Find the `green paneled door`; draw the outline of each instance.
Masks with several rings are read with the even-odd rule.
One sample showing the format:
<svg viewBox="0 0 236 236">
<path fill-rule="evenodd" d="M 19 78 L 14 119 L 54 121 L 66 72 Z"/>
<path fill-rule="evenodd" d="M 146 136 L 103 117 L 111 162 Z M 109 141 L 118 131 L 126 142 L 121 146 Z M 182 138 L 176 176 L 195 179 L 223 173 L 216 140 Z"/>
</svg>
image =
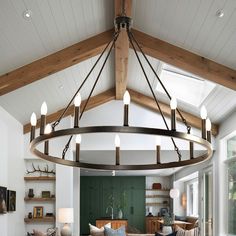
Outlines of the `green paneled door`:
<svg viewBox="0 0 236 236">
<path fill-rule="evenodd" d="M 111 205 L 113 206 L 114 210 L 114 217 L 117 218 L 118 216 L 118 211 L 120 206 L 123 207 L 123 218 L 128 219 L 128 225 L 137 229 L 144 233 L 145 227 L 145 177 L 99 177 L 81 177 L 80 204 L 80 216 L 81 234 L 89 234 L 88 222 L 95 225 L 96 219 L 110 216 L 110 210 L 106 214 L 106 208 Z"/>
</svg>

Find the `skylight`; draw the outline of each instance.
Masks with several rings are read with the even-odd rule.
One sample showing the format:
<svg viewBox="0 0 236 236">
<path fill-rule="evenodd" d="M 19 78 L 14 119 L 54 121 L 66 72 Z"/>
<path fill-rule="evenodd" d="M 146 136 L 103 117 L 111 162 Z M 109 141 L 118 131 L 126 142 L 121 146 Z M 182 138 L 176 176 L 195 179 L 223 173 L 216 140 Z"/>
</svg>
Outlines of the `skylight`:
<svg viewBox="0 0 236 236">
<path fill-rule="evenodd" d="M 170 94 L 172 96 L 174 96 L 179 100 L 186 103 L 199 108 L 204 101 L 211 92 L 215 87 L 215 84 L 211 82 L 205 80 L 192 74 L 167 64 L 163 64 L 162 69 L 160 75 L 160 77 Z M 159 83 L 158 83 L 156 87 L 157 91 L 164 93 L 164 91 Z"/>
</svg>

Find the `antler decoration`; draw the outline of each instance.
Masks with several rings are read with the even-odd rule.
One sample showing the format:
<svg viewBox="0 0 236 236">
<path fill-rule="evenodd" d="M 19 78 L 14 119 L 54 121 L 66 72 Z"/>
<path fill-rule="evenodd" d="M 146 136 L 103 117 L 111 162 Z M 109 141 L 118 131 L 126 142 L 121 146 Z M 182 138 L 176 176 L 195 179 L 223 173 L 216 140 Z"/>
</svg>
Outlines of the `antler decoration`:
<svg viewBox="0 0 236 236">
<path fill-rule="evenodd" d="M 49 174 L 51 174 L 55 175 L 56 174 L 54 170 L 53 169 L 51 170 L 50 171 L 48 165 L 45 165 L 47 166 L 43 169 L 45 170 L 41 170 L 39 166 L 39 164 L 37 170 L 32 162 L 32 166 L 33 170 L 31 171 L 27 170 L 26 174 L 30 174 L 36 172 L 44 173 Z"/>
</svg>

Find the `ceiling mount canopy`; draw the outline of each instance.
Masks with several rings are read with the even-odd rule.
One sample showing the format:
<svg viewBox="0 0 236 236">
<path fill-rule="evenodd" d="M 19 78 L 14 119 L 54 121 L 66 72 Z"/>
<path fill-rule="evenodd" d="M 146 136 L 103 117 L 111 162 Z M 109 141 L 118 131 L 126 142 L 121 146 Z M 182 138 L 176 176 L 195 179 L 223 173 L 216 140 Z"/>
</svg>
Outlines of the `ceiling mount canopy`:
<svg viewBox="0 0 236 236">
<path fill-rule="evenodd" d="M 40 133 L 39 137 L 35 137 L 36 121 L 36 117 L 33 112 L 31 119 L 31 126 L 30 149 L 32 153 L 41 158 L 55 163 L 82 168 L 110 170 L 143 170 L 158 169 L 178 167 L 194 164 L 205 161 L 211 157 L 213 152 L 211 142 L 211 124 L 209 119 L 207 119 L 207 112 L 204 106 L 201 111 L 202 125 L 202 136 L 198 137 L 191 134 L 191 127 L 186 120 L 177 107 L 177 101 L 174 97 L 170 95 L 145 54 L 133 34 L 131 29 L 132 23 L 132 19 L 126 16 L 123 10 L 121 15 L 115 18 L 115 30 L 113 36 L 100 55 L 94 64 L 76 92 L 72 97 L 67 106 L 59 117 L 52 125 L 46 124 L 47 107 L 45 102 L 41 108 Z M 91 97 L 101 77 L 102 72 L 119 36 L 121 31 L 126 31 L 131 47 L 134 51 L 146 81 L 154 99 L 163 121 L 165 129 L 149 127 L 134 127 L 129 125 L 129 108 L 131 99 L 128 91 L 125 92 L 123 100 L 124 102 L 124 111 L 123 126 L 98 126 L 80 127 L 80 121 Z M 156 148 L 156 157 L 154 163 L 136 164 L 123 164 L 122 156 L 120 156 L 120 142 L 119 133 L 128 134 L 134 134 L 138 135 L 143 134 L 157 137 Z M 114 164 L 105 164 L 89 163 L 80 160 L 80 145 L 82 141 L 83 134 L 89 134 L 100 133 L 114 133 L 115 140 L 114 151 Z M 144 67 L 141 61 L 140 55 L 136 52 L 139 51 L 165 92 L 170 100 L 171 118 L 171 125 L 169 126 L 159 104 L 156 92 L 152 87 Z M 161 148 L 159 139 L 162 136 L 170 138 L 176 154 L 176 160 L 169 162 L 163 162 L 160 152 Z M 61 156 L 54 156 L 50 155 L 50 150 L 49 143 L 51 139 L 68 135 L 69 139 L 64 148 Z M 81 100 L 80 93 L 94 70 L 94 68 L 98 66 L 98 62 L 102 62 L 96 78 L 93 78 L 93 85 L 86 100 L 85 104 L 82 110 L 80 111 Z M 56 129 L 62 119 L 73 102 L 74 102 L 74 127 L 60 130 Z M 187 160 L 182 158 L 181 152 L 175 142 L 175 138 L 184 140 L 189 143 L 189 156 Z M 74 136 L 76 149 L 74 160 L 69 160 L 66 155 L 72 141 Z M 181 118 L 183 123 L 186 127 L 186 132 L 179 132 L 176 123 L 176 111 Z M 202 146 L 205 150 L 199 155 L 195 155 L 194 150 L 194 143 Z M 38 147 L 39 143 L 44 143 L 44 150 L 40 151 Z"/>
</svg>

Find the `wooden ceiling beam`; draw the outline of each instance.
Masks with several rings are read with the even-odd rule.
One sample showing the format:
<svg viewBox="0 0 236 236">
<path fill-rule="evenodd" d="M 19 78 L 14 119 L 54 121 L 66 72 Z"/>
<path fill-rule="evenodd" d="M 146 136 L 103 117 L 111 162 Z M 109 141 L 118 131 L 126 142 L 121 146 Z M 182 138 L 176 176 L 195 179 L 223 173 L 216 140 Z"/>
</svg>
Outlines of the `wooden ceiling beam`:
<svg viewBox="0 0 236 236">
<path fill-rule="evenodd" d="M 131 89 L 128 89 L 129 92 L 131 97 L 131 101 L 137 104 L 154 111 L 159 113 L 159 111 L 156 104 L 154 99 L 148 96 L 142 94 Z M 201 130 L 202 125 L 201 120 L 201 118 L 193 115 L 189 113 L 182 111 L 181 112 L 182 114 L 188 123 L 190 125 Z M 162 102 L 159 102 L 161 110 L 165 116 L 170 117 L 171 115 L 171 111 L 170 106 Z M 215 137 L 218 133 L 218 125 L 212 124 L 212 133 Z M 178 121 L 182 121 L 181 118 L 178 113 L 176 113 L 176 117 Z"/>
<path fill-rule="evenodd" d="M 96 107 L 110 101 L 115 99 L 115 89 L 111 89 L 106 91 L 92 97 L 90 99 L 85 110 L 86 111 Z M 63 109 L 60 110 L 54 113 L 47 115 L 47 123 L 51 123 L 56 121 L 62 113 L 65 110 Z M 67 111 L 64 117 L 71 116 L 69 115 L 74 115 L 74 105 L 71 105 Z M 23 130 L 24 134 L 30 132 L 31 127 L 30 123 L 24 125 Z M 85 104 L 86 100 L 83 100 L 81 104 L 81 110 L 82 110 Z M 40 119 L 38 119 L 36 128 L 39 128 L 40 126 Z"/>
<path fill-rule="evenodd" d="M 115 71 L 116 91 L 116 99 L 122 99 L 127 85 L 128 66 L 129 46 L 129 42 L 127 34 L 125 29 L 122 29 L 115 45 Z M 121 15 L 122 11 L 122 8 L 123 0 L 115 0 L 115 17 Z M 131 16 L 132 8 L 132 0 L 126 0 L 127 1 L 124 1 L 125 5 L 124 7 L 126 15 L 130 17 Z"/>
<path fill-rule="evenodd" d="M 131 29 L 136 39 L 139 43 L 144 53 L 152 57 L 172 65 L 189 72 L 199 76 L 205 79 L 224 86 L 236 91 L 236 70 L 231 69 L 227 67 L 210 60 L 188 51 L 156 38 L 134 29 Z"/>
<path fill-rule="evenodd" d="M 113 33 L 115 29 L 112 29 L 107 31 L 73 45 L 50 55 L 40 59 L 22 67 L 10 72 L 0 76 L 0 96 L 13 91 L 45 77 L 88 59 L 97 55 L 101 53 L 105 46 L 112 38 Z"/>
</svg>

